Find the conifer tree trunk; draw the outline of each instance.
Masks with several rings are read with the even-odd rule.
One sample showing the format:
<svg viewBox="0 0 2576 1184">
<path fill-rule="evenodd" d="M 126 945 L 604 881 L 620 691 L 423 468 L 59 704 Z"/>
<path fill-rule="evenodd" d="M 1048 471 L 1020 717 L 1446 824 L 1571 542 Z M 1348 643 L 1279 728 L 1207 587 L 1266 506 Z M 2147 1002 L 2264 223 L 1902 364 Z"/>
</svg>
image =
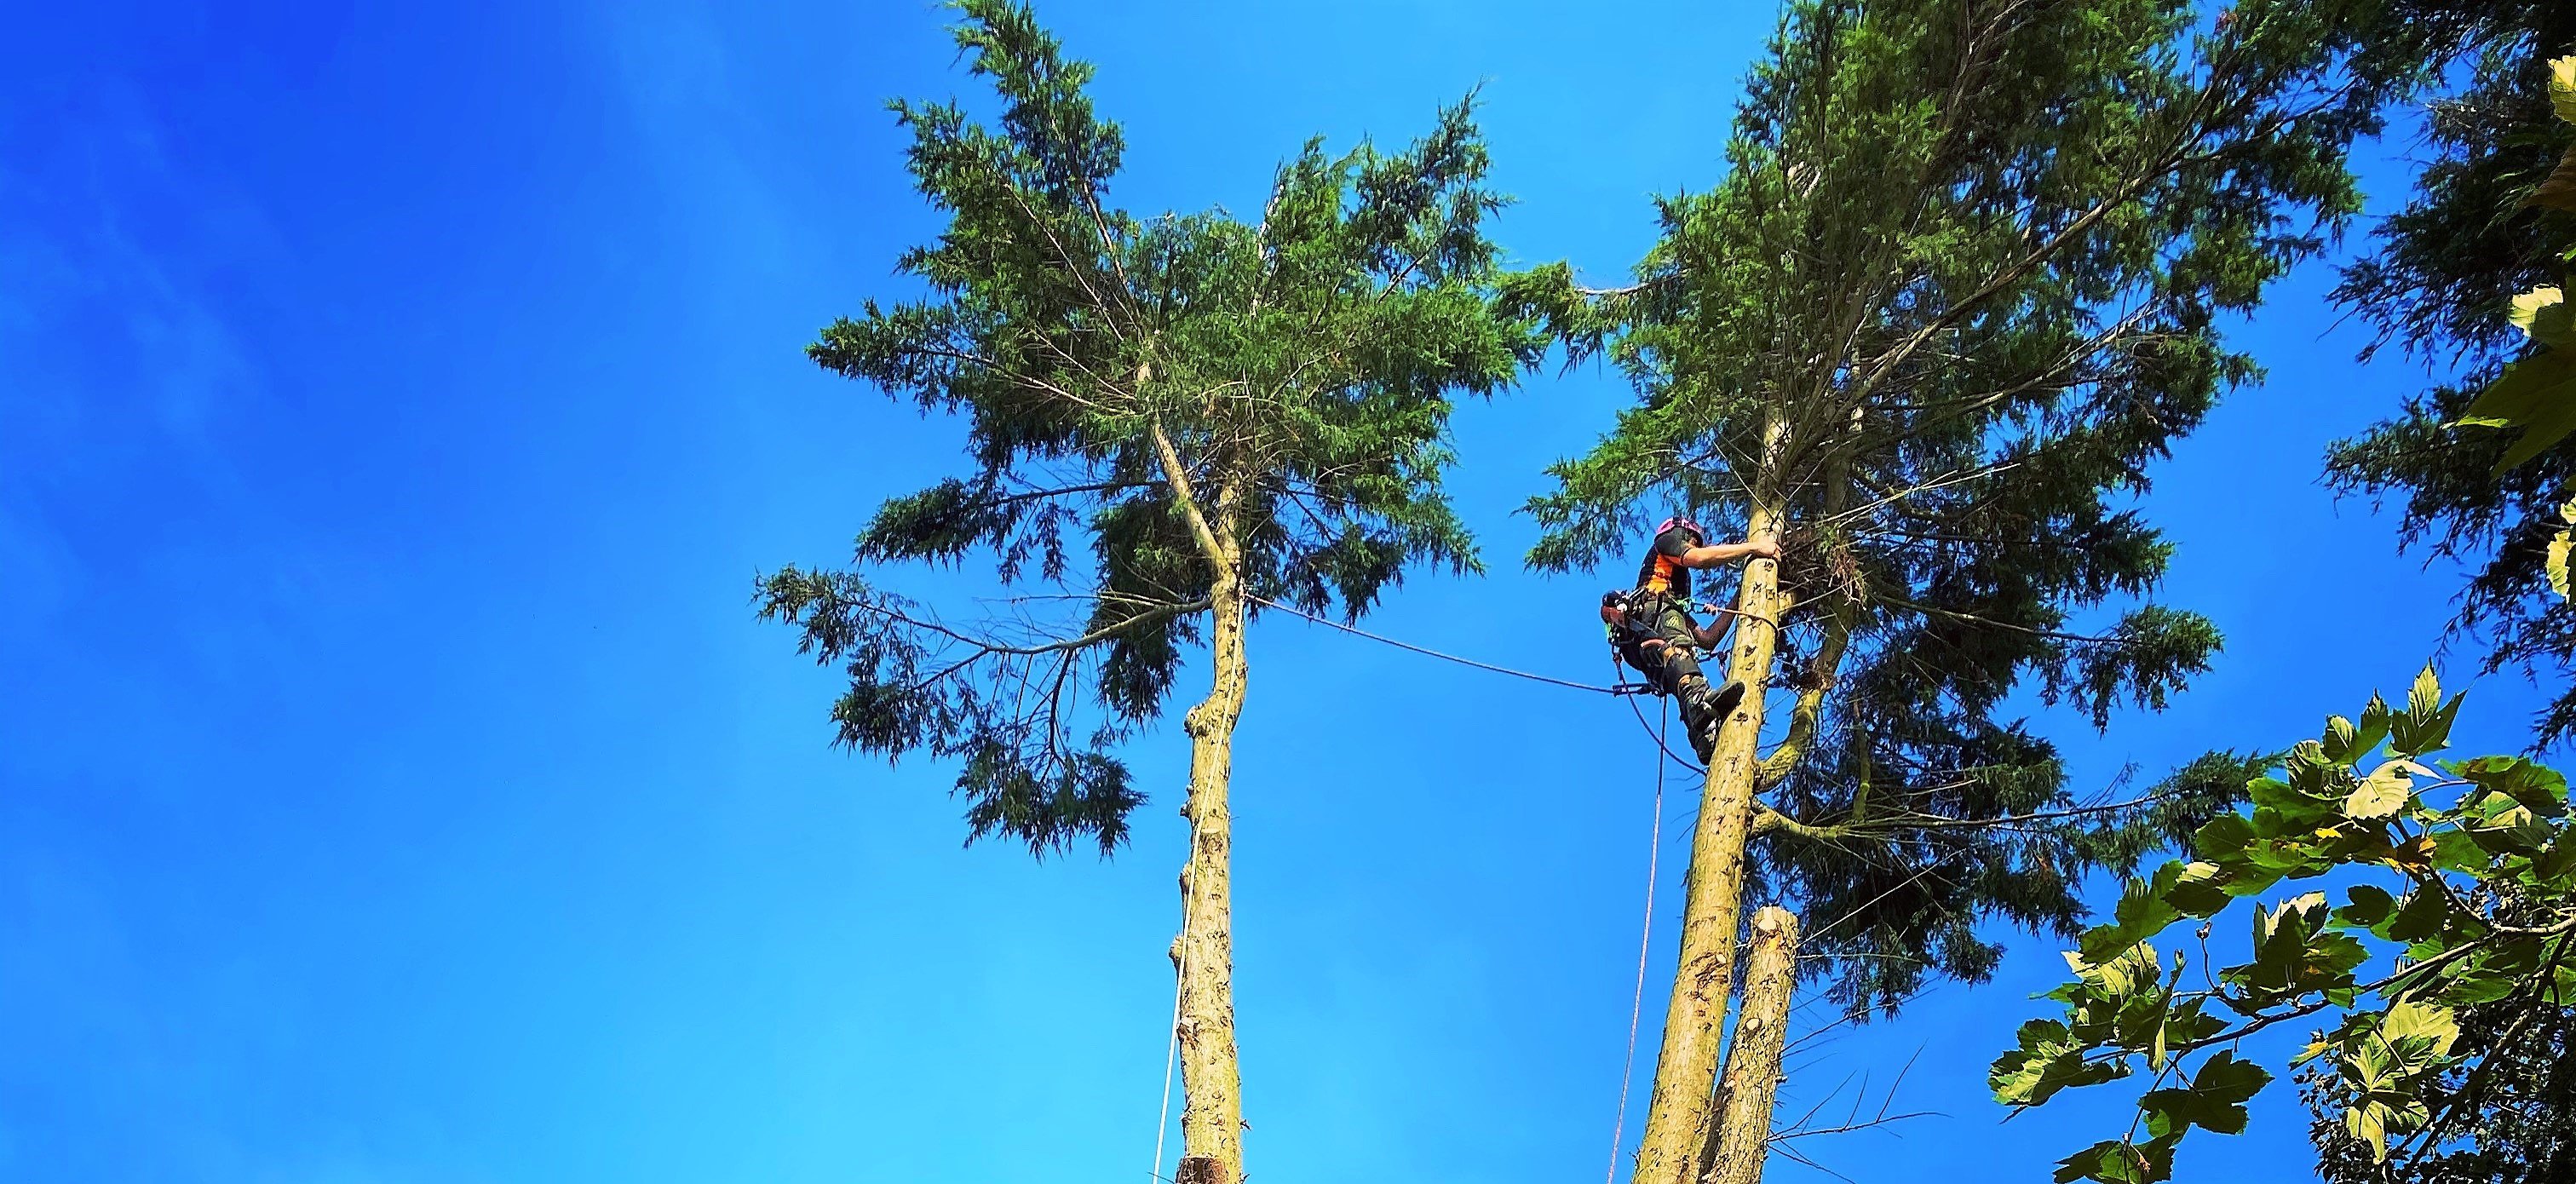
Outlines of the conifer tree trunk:
<svg viewBox="0 0 2576 1184">
<path fill-rule="evenodd" d="M 1776 906 L 1763 908 L 1752 920 L 1742 1003 L 1717 1096 L 1715 1123 L 1707 1169 L 1699 1184 L 1758 1184 L 1765 1164 L 1778 1085 L 1782 1079 L 1786 1029 L 1795 982 L 1798 923 L 1793 914 Z"/>
<path fill-rule="evenodd" d="M 1558 329 L 1519 295 L 1527 275 L 1503 270 L 1485 226 L 1504 200 L 1487 186 L 1490 158 L 1468 98 L 1442 109 L 1431 133 L 1394 152 L 1367 141 L 1336 155 L 1311 138 L 1275 170 L 1257 222 L 1216 209 L 1143 216 L 1106 204 L 1126 143 L 1086 91 L 1094 66 L 1068 57 L 1023 0 L 956 0 L 959 59 L 1002 100 L 995 122 L 951 102 L 894 102 L 913 182 L 941 226 L 896 265 L 928 289 L 833 321 L 806 350 L 817 364 L 934 412 L 960 414 L 971 469 L 883 504 L 854 549 L 860 563 L 993 555 L 998 585 L 1038 580 L 1059 591 L 956 624 L 856 572 L 785 569 L 760 578 L 760 615 L 799 629 L 801 651 L 849 675 L 832 715 L 841 745 L 891 758 L 913 751 L 963 759 L 956 783 L 971 840 L 1006 836 L 1042 858 L 1095 839 L 1106 857 L 1126 842 L 1139 793 L 1116 747 L 1165 715 L 1182 656 L 1210 641 L 1211 681 L 1183 724 L 1192 744 L 1172 1041 L 1184 1076 L 1180 1184 L 1241 1184 L 1244 1128 L 1231 983 L 1229 758 L 1246 693 L 1246 610 L 1285 589 L 1315 609 L 1337 604 L 1356 620 L 1415 567 L 1475 568 L 1473 540 L 1441 485 L 1455 460 L 1448 420 L 1461 396 L 1493 397 L 1544 354 Z"/>
<path fill-rule="evenodd" d="M 1631 1184 L 1692 1184 L 1711 1133 L 1712 1094 L 1719 1069 L 1721 1030 L 1729 1002 L 1739 926 L 1744 857 L 1750 835 L 1767 685 L 1776 649 L 1776 623 L 1782 609 L 1776 561 L 1758 558 L 1746 563 L 1737 604 L 1740 611 L 1726 673 L 1747 687 L 1739 708 L 1721 724 L 1707 775 L 1694 832 L 1679 963 L 1668 1009 L 1652 1098 Z M 1782 497 L 1776 487 L 1756 490 L 1747 516 L 1748 538 L 1778 540 L 1785 526 Z"/>
<path fill-rule="evenodd" d="M 1230 817 L 1228 801 L 1232 736 L 1243 706 L 1248 677 L 1243 643 L 1244 607 L 1238 575 L 1231 561 L 1218 564 L 1212 591 L 1213 682 L 1207 696 L 1186 715 L 1185 726 L 1193 745 L 1186 814 L 1191 826 L 1191 850 L 1181 876 L 1184 925 L 1172 948 L 1180 995 L 1178 1037 L 1184 1092 L 1181 1158 L 1173 1177 L 1175 1184 L 1239 1184 L 1243 1177 L 1241 1089 L 1231 988 Z"/>
</svg>

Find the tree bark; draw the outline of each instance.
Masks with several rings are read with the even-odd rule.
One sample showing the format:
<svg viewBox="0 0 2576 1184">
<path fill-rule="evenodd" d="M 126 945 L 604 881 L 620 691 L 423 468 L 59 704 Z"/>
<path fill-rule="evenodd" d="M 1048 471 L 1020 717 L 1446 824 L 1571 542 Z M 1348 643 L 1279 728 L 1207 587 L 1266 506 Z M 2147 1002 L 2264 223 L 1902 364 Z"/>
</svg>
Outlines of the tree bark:
<svg viewBox="0 0 2576 1184">
<path fill-rule="evenodd" d="M 1208 695 L 1185 715 L 1184 727 L 1192 740 L 1190 787 L 1184 813 L 1191 825 L 1191 851 L 1182 871 L 1183 926 L 1170 951 L 1178 982 L 1177 1039 L 1183 1079 L 1182 1155 L 1173 1177 L 1174 1184 L 1241 1184 L 1243 1168 L 1240 1074 L 1232 999 L 1229 793 L 1232 737 L 1242 711 L 1248 679 L 1244 647 L 1245 606 L 1235 512 L 1242 486 L 1231 476 L 1220 484 L 1214 507 L 1203 507 L 1174 441 L 1157 420 L 1149 429 L 1163 477 L 1213 574 L 1210 589 L 1212 680 Z M 1151 365 L 1140 363 L 1135 380 L 1140 391 L 1152 378 Z"/>
<path fill-rule="evenodd" d="M 1692 1184 L 1711 1133 L 1712 1091 L 1719 1067 L 1721 1029 L 1730 999 L 1739 928 L 1744 855 L 1750 832 L 1767 686 L 1776 649 L 1781 597 L 1776 561 L 1758 558 L 1746 563 L 1737 604 L 1741 611 L 1727 667 L 1727 674 L 1747 688 L 1738 709 L 1721 724 L 1709 766 L 1693 837 L 1677 975 L 1668 1008 L 1652 1097 L 1631 1184 Z M 1778 540 L 1784 527 L 1782 499 L 1775 489 L 1758 490 L 1747 512 L 1748 537 Z"/>
<path fill-rule="evenodd" d="M 1764 908 L 1753 918 L 1742 1001 L 1717 1098 L 1717 1112 L 1708 1163 L 1700 1184 L 1758 1184 L 1766 1160 L 1792 996 L 1796 978 L 1795 963 L 1799 927 L 1794 915 L 1777 906 Z"/>
<path fill-rule="evenodd" d="M 1184 717 L 1192 748 L 1189 793 L 1184 811 L 1191 825 L 1191 850 L 1181 875 L 1184 926 L 1172 949 L 1180 999 L 1177 1037 L 1183 1081 L 1182 1154 L 1173 1184 L 1239 1184 L 1243 1177 L 1241 1088 L 1231 987 L 1230 814 L 1228 803 L 1232 736 L 1240 716 L 1248 682 L 1243 640 L 1245 602 L 1232 563 L 1220 563 L 1211 591 L 1213 678 L 1209 694 Z"/>
</svg>

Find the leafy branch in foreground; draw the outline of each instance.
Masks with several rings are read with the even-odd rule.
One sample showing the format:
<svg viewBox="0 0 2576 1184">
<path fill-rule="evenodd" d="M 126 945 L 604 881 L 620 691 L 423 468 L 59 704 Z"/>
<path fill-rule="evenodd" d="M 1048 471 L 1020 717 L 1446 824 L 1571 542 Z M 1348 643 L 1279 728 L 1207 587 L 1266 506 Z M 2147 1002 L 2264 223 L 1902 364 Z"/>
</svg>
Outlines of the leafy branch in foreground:
<svg viewBox="0 0 2576 1184">
<path fill-rule="evenodd" d="M 2452 1136 L 2457 1108 L 2436 1113 L 2426 1099 L 2447 1072 L 2478 1073 L 2489 1049 L 2460 1042 L 2459 1009 L 2476 1006 L 2508 1028 L 2549 1020 L 2576 998 L 2576 833 L 2569 823 L 2564 776 L 2518 755 L 2425 763 L 2444 748 L 2463 696 L 2444 701 L 2429 666 L 2399 711 L 2374 697 L 2356 722 L 2339 715 L 2282 759 L 2280 773 L 2248 784 L 2252 810 L 2211 819 L 2194 837 L 2194 861 L 2177 860 L 2127 887 L 2111 922 L 2090 929 L 2066 957 L 2076 977 L 2047 996 L 2066 1005 L 2063 1017 L 2028 1021 L 1989 1075 L 1997 1100 L 2020 1108 L 2041 1105 L 2062 1090 L 2150 1074 L 2130 1130 L 2063 1160 L 2056 1180 L 2143 1184 L 2169 1177 L 2174 1149 L 2192 1127 L 2237 1134 L 2247 1123 L 2246 1101 L 2272 1081 L 2271 1071 L 2240 1056 L 2240 1040 L 2282 1022 L 2328 1017 L 2296 1063 L 2320 1062 L 2348 1133 L 2381 1160 L 2424 1154 Z M 2251 902 L 2251 960 L 2213 969 L 2206 954 L 2207 922 L 2241 901 Z M 2344 891 L 2341 905 L 2323 890 L 2260 904 L 2278 884 L 2336 873 L 2370 874 Z M 2197 920 L 2201 986 L 2185 986 L 2192 960 L 2182 949 L 2159 950 L 2153 940 Z"/>
<path fill-rule="evenodd" d="M 2299 1075 L 2303 1096 L 2313 1113 L 2309 1134 L 2319 1153 L 2319 1175 L 2329 1184 L 2542 1184 L 2554 1184 L 2576 1178 L 2576 1008 L 2534 1009 L 2514 1000 L 2457 1008 L 2460 1035 L 2454 1047 L 2479 1050 L 2478 1058 L 2456 1060 L 2420 1095 L 2428 1111 L 2439 1116 L 2445 1132 L 2441 1146 L 2424 1148 L 2401 1163 L 2382 1163 L 2376 1146 L 2353 1137 L 2340 1116 L 2352 1103 L 2354 1089 L 2329 1068 L 2314 1062 Z"/>
</svg>

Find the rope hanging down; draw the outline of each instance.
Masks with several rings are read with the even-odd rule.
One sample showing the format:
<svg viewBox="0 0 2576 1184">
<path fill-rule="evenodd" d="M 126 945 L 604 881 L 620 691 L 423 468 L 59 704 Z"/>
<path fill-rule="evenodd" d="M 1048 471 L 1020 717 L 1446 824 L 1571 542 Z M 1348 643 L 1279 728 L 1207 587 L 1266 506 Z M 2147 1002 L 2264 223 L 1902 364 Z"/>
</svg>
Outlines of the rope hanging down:
<svg viewBox="0 0 2576 1184">
<path fill-rule="evenodd" d="M 1189 976 L 1189 957 L 1193 950 L 1191 940 L 1196 901 L 1194 893 L 1185 894 L 1183 923 L 1180 941 L 1181 957 L 1176 965 L 1174 999 L 1171 1028 L 1163 1077 L 1161 1106 L 1158 1118 L 1153 1167 L 1148 1176 L 1157 1181 L 1169 1180 L 1159 1170 L 1164 1157 L 1169 1124 L 1169 1105 L 1177 1055 L 1184 989 Z M 1196 846 L 1196 821 L 1192 822 L 1191 845 L 1194 853 Z"/>
<path fill-rule="evenodd" d="M 1667 758 L 1699 773 L 1705 768 L 1673 752 L 1667 741 L 1672 701 L 1665 697 L 1662 728 L 1648 724 L 1633 697 L 1655 692 L 1651 684 L 1630 683 L 1615 654 L 1612 659 L 1617 682 L 1612 686 L 1585 684 L 1483 662 L 1395 639 L 1308 613 L 1264 597 L 1247 596 L 1253 602 L 1329 628 L 1428 657 L 1543 684 L 1625 698 L 1659 750 L 1650 839 L 1648 872 L 1638 966 L 1616 1115 L 1605 1184 L 1615 1181 L 1618 1156 L 1624 1142 L 1624 1120 L 1633 1079 L 1635 1044 L 1642 1017 L 1642 1004 L 1651 947 L 1656 883 L 1658 877 Z M 1171 1054 L 1177 1051 L 1178 1000 L 1176 995 L 1174 1044 L 1167 1054 L 1164 1123 L 1168 1123 Z M 1159 1174 L 1162 1152 L 1161 1136 L 1158 1131 L 1154 1180 L 1164 1180 Z"/>
<path fill-rule="evenodd" d="M 1605 1184 L 1614 1184 L 1618 1158 L 1624 1142 L 1624 1118 L 1633 1077 L 1634 1054 L 1641 1017 L 1643 992 L 1646 984 L 1660 849 L 1660 837 L 1666 769 L 1659 759 L 1657 767 L 1643 923 L 1641 929 L 1640 952 L 1618 1104 L 1608 1166 L 1605 1171 Z M 1662 748 L 1671 713 L 1671 702 L 1667 697 L 1664 709 L 1664 724 L 1656 733 L 1657 745 Z"/>
</svg>

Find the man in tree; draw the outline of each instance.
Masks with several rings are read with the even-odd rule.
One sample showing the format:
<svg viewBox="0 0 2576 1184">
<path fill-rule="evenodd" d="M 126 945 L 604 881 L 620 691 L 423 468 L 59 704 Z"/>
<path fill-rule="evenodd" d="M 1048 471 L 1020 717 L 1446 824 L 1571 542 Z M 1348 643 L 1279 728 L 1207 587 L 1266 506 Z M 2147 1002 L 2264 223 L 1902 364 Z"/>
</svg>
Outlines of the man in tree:
<svg viewBox="0 0 2576 1184">
<path fill-rule="evenodd" d="M 1679 701 L 1689 741 L 1703 761 L 1712 752 L 1719 722 L 1741 702 L 1745 684 L 1734 679 L 1713 690 L 1694 653 L 1699 648 L 1713 649 L 1722 641 L 1733 621 L 1735 611 L 1719 607 L 1720 622 L 1703 629 L 1692 615 L 1693 570 L 1716 569 L 1751 557 L 1778 559 L 1778 545 L 1767 539 L 1709 546 L 1705 528 L 1687 517 L 1673 517 L 1660 524 L 1631 591 L 1606 595 L 1602 610 L 1622 659 L 1649 678 L 1658 691 Z"/>
<path fill-rule="evenodd" d="M 2344 3 L 2244 0 L 2223 28 L 2164 0 L 1794 0 L 1738 111 L 1723 178 L 1660 204 L 1664 234 L 1623 289 L 1575 291 L 1567 268 L 1516 286 L 1585 352 L 1598 346 L 1630 376 L 1639 398 L 1587 454 L 1563 462 L 1530 510 L 1543 532 L 1530 560 L 1541 569 L 1585 567 L 1606 559 L 1649 502 L 1677 503 L 1731 535 L 1780 540 L 1789 560 L 1746 562 L 1724 678 L 1744 683 L 1742 703 L 1719 723 L 1694 826 L 1680 947 L 1633 1184 L 1750 1184 L 1770 1143 L 1767 1082 L 1779 1072 L 1772 1025 L 1729 1025 L 1746 923 L 1769 901 L 1795 910 L 1796 964 L 1850 1010 L 1895 1009 L 1934 975 L 1978 982 L 1998 963 L 1997 922 L 2055 934 L 2079 932 L 2086 870 L 2124 864 L 2171 827 L 2105 825 L 2145 802 L 2110 802 L 2072 785 L 2055 745 L 2018 716 L 2026 691 L 2101 728 L 2120 705 L 2161 708 L 2219 649 L 2211 621 L 2151 601 L 2173 550 L 2132 502 L 2170 446 L 2256 369 L 2218 330 L 2358 209 L 2344 147 L 2376 119 L 2371 95 L 2342 84 Z"/>
</svg>

